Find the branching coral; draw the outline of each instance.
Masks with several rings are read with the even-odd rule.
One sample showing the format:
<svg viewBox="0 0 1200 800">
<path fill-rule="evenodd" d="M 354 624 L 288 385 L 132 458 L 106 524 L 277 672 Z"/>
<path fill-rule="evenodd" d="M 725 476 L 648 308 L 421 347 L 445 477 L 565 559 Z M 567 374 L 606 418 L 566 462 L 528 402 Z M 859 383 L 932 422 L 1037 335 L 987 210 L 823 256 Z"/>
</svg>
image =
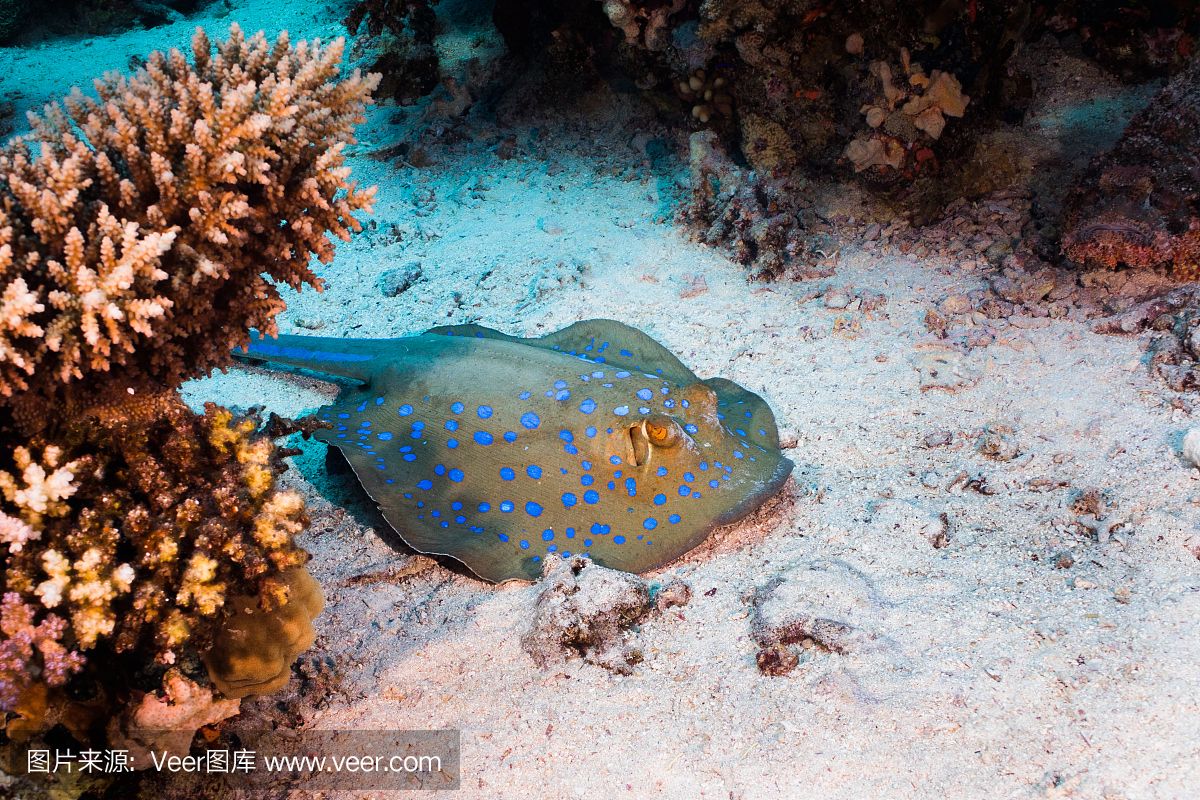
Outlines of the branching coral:
<svg viewBox="0 0 1200 800">
<path fill-rule="evenodd" d="M 247 39 L 235 25 L 228 40 L 215 48 L 200 30 L 193 40 L 191 64 L 179 51 L 152 55 L 144 68 L 130 78 L 112 74 L 97 82 L 95 99 L 78 92 L 31 118 L 33 132 L 0 150 L 0 396 L 29 391 L 54 397 L 67 382 L 120 369 L 127 384 L 136 375 L 170 385 L 228 363 L 230 349 L 243 343 L 249 326 L 270 332 L 283 303 L 274 284 L 320 286 L 309 266 L 310 256 L 328 262 L 333 252 L 327 233 L 343 239 L 360 227 L 353 212 L 369 208 L 373 194 L 348 183 L 343 154 L 377 77 L 337 77 L 343 42 L 290 44 L 285 34 L 272 44 L 261 34 Z"/>
<path fill-rule="evenodd" d="M 640 46 L 652 51 L 661 50 L 669 39 L 671 18 L 683 10 L 687 4 L 687 0 L 602 0 L 602 6 L 605 14 L 614 26 L 622 31 L 627 43 Z"/>
<path fill-rule="evenodd" d="M 1115 148 L 1095 159 L 1064 202 L 1063 251 L 1073 261 L 1091 266 L 1114 267 L 1122 265 L 1138 268 L 1170 266 L 1176 279 L 1200 280 L 1200 149 L 1200 58 L 1193 58 L 1190 66 L 1161 90 L 1144 110 L 1131 121 Z"/>
</svg>

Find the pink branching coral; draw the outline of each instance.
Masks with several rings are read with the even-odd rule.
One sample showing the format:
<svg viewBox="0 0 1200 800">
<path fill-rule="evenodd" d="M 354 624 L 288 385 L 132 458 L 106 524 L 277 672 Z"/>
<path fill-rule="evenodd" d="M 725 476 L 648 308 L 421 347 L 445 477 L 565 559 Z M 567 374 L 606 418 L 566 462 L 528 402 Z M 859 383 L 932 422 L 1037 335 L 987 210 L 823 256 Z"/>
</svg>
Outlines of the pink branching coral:
<svg viewBox="0 0 1200 800">
<path fill-rule="evenodd" d="M 67 624 L 61 617 L 51 614 L 35 625 L 35 609 L 23 601 L 16 592 L 6 592 L 0 600 L 0 673 L 0 709 L 13 710 L 20 706 L 22 694 L 37 681 L 51 687 L 61 686 L 84 665 L 82 656 L 65 648 L 61 642 Z"/>
<path fill-rule="evenodd" d="M 96 82 L 94 99 L 79 92 L 31 117 L 32 132 L 0 150 L 0 397 L 28 391 L 54 397 L 67 382 L 121 368 L 126 384 L 135 376 L 170 385 L 228 363 L 230 349 L 244 343 L 249 326 L 273 332 L 273 318 L 285 306 L 274 284 L 320 286 L 308 263 L 313 256 L 326 263 L 334 251 L 328 233 L 343 239 L 361 228 L 353 213 L 370 207 L 374 193 L 349 183 L 343 154 L 378 76 L 338 78 L 344 42 L 290 44 L 285 34 L 271 44 L 261 33 L 248 39 L 235 25 L 228 40 L 214 47 L 201 30 L 193 39 L 191 64 L 181 52 L 155 53 L 132 78 L 111 74 Z"/>
</svg>

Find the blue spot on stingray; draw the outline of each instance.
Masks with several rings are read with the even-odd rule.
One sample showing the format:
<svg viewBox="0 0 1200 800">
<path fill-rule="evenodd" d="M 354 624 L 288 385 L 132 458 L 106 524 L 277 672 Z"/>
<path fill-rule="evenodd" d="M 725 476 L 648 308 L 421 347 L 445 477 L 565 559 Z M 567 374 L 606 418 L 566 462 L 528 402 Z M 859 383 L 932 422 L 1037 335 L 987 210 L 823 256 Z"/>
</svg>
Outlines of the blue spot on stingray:
<svg viewBox="0 0 1200 800">
<path fill-rule="evenodd" d="M 341 419 L 348 419 L 350 415 L 347 413 L 343 412 L 338 414 L 338 418 Z"/>
<path fill-rule="evenodd" d="M 525 506 L 526 513 L 533 517 L 537 517 L 541 515 L 543 508 L 541 505 L 533 501 L 528 501 Z"/>
<path fill-rule="evenodd" d="M 610 480 L 607 484 L 607 488 L 611 491 L 611 490 L 615 490 L 615 482 Z"/>
<path fill-rule="evenodd" d="M 401 416 L 407 416 L 413 414 L 413 407 L 409 404 L 402 404 L 398 409 L 398 414 Z"/>
<path fill-rule="evenodd" d="M 714 480 L 709 481 L 709 486 L 714 489 L 719 487 L 719 481 L 714 479 Z"/>
<path fill-rule="evenodd" d="M 494 440 L 492 434 L 486 431 L 477 431 L 473 437 L 474 441 L 479 444 L 485 446 L 491 445 Z"/>
<path fill-rule="evenodd" d="M 618 535 L 613 538 L 614 544 L 624 544 L 626 540 L 624 536 Z"/>
<path fill-rule="evenodd" d="M 610 462 L 614 465 L 618 465 L 622 463 L 621 457 L 616 455 L 610 456 Z"/>
<path fill-rule="evenodd" d="M 561 499 L 564 506 L 568 508 L 575 506 L 577 504 L 578 500 L 577 496 L 573 493 L 567 492 L 562 495 Z"/>
<path fill-rule="evenodd" d="M 446 444 L 447 448 L 452 449 L 456 449 L 459 445 L 459 440 L 452 438 L 448 439 Z"/>
<path fill-rule="evenodd" d="M 767 432 L 763 429 L 762 430 L 761 428 L 757 431 L 760 436 L 766 437 L 767 436 Z"/>
<path fill-rule="evenodd" d="M 559 390 L 555 395 L 555 399 L 558 401 L 564 401 L 570 398 L 570 392 L 566 390 Z"/>
<path fill-rule="evenodd" d="M 591 414 L 596 410 L 597 406 L 596 402 L 591 398 L 589 397 L 580 404 L 579 409 L 583 414 Z"/>
<path fill-rule="evenodd" d="M 648 401 L 652 399 L 653 393 L 650 389 L 646 388 L 642 388 L 636 392 L 636 396 L 640 399 L 644 401 Z"/>
<path fill-rule="evenodd" d="M 581 462 L 582 468 L 586 471 L 591 470 L 592 466 L 592 462 L 585 460 Z"/>
<path fill-rule="evenodd" d="M 423 421 L 417 420 L 412 423 L 412 427 L 414 431 L 422 431 L 426 426 Z"/>
<path fill-rule="evenodd" d="M 385 402 L 385 397 L 380 396 L 382 397 L 377 397 L 374 402 L 376 406 L 381 405 Z"/>
<path fill-rule="evenodd" d="M 564 429 L 559 432 L 559 438 L 565 442 L 573 442 L 574 438 L 573 434 L 570 430 Z"/>
<path fill-rule="evenodd" d="M 480 419 L 488 419 L 493 415 L 493 411 L 491 407 L 486 405 L 480 405 L 477 409 L 477 414 Z"/>
<path fill-rule="evenodd" d="M 416 460 L 417 456 L 413 453 L 407 453 L 402 456 L 404 461 L 408 462 L 412 462 Z"/>
<path fill-rule="evenodd" d="M 591 547 L 592 545 L 592 540 L 590 539 L 585 539 L 583 543 L 585 547 Z"/>
<path fill-rule="evenodd" d="M 528 400 L 531 396 L 531 392 L 527 391 L 522 391 L 519 396 L 519 399 L 524 400 Z"/>
<path fill-rule="evenodd" d="M 458 414 L 462 413 L 464 409 L 464 404 L 456 401 L 457 402 L 452 403 L 450 408 L 453 413 Z"/>
<path fill-rule="evenodd" d="M 691 492 L 691 488 L 685 485 L 680 485 L 678 489 L 679 495 L 684 497 L 688 496 Z"/>
<path fill-rule="evenodd" d="M 637 486 L 635 478 L 630 477 L 625 480 L 624 485 L 628 496 L 633 497 L 637 495 Z"/>
<path fill-rule="evenodd" d="M 643 406 L 638 409 L 639 413 L 643 414 L 643 415 L 651 413 L 650 412 L 650 408 L 648 407 Z"/>
<path fill-rule="evenodd" d="M 606 535 L 611 529 L 611 527 L 597 522 L 592 524 L 589 531 L 595 535 Z"/>
<path fill-rule="evenodd" d="M 739 436 L 743 437 L 747 436 L 746 432 L 744 430 L 740 429 L 735 429 L 735 433 Z"/>
<path fill-rule="evenodd" d="M 706 471 L 709 469 L 709 465 L 707 461 L 701 461 L 698 468 L 702 471 Z"/>
<path fill-rule="evenodd" d="M 629 406 L 622 405 L 613 409 L 613 413 L 619 416 L 626 416 L 629 412 Z"/>
<path fill-rule="evenodd" d="M 580 477 L 580 481 L 581 485 L 585 486 L 589 486 L 593 484 L 595 480 L 593 476 L 589 475 L 584 475 Z"/>
<path fill-rule="evenodd" d="M 458 421 L 453 419 L 448 419 L 444 425 L 445 429 L 452 432 L 458 430 L 459 426 Z"/>
<path fill-rule="evenodd" d="M 344 431 L 348 430 L 348 427 L 344 425 L 338 425 L 337 428 L 338 431 Z"/>
<path fill-rule="evenodd" d="M 675 401 L 672 399 L 668 399 L 663 402 L 664 407 L 670 409 L 675 407 Z"/>
<path fill-rule="evenodd" d="M 577 447 L 572 444 L 565 444 L 564 447 L 564 451 L 571 455 L 575 455 L 579 452 Z"/>
<path fill-rule="evenodd" d="M 633 354 L 629 350 L 625 349 L 620 349 L 619 354 L 624 357 L 632 357 Z"/>
<path fill-rule="evenodd" d="M 698 429 L 696 425 L 689 423 L 684 426 L 684 431 L 690 434 L 694 434 L 698 432 Z"/>
<path fill-rule="evenodd" d="M 546 529 L 542 534 L 542 539 L 545 541 L 552 541 L 554 538 L 554 533 L 552 529 Z"/>
<path fill-rule="evenodd" d="M 371 427 L 372 423 L 369 421 L 362 421 L 360 424 L 362 428 L 367 428 Z"/>
<path fill-rule="evenodd" d="M 416 488 L 424 490 L 428 490 L 432 488 L 432 482 L 427 479 L 423 479 L 416 484 Z"/>
<path fill-rule="evenodd" d="M 661 466 L 659 466 L 656 471 L 656 474 L 661 477 L 668 475 L 668 468 Z"/>
<path fill-rule="evenodd" d="M 655 505 L 662 505 L 666 503 L 667 499 L 665 494 L 659 493 L 654 496 L 653 501 Z"/>
<path fill-rule="evenodd" d="M 542 476 L 542 470 L 540 466 L 536 465 L 530 465 L 526 468 L 526 472 L 529 477 L 536 480 Z"/>
<path fill-rule="evenodd" d="M 504 467 L 500 469 L 499 475 L 502 479 L 508 481 L 515 479 L 515 471 L 508 467 Z"/>
<path fill-rule="evenodd" d="M 566 381 L 561 379 L 555 381 L 553 385 L 555 389 L 565 389 L 568 385 Z"/>
<path fill-rule="evenodd" d="M 519 546 L 523 549 L 528 549 L 530 545 L 528 541 L 523 539 L 519 541 Z"/>
<path fill-rule="evenodd" d="M 649 517 L 643 521 L 643 527 L 647 530 L 652 530 L 656 528 L 659 522 L 653 517 Z"/>
<path fill-rule="evenodd" d="M 451 505 L 452 510 L 457 510 L 455 511 L 462 510 L 463 506 L 462 502 L 458 501 L 454 501 Z"/>
<path fill-rule="evenodd" d="M 500 533 L 498 535 L 498 539 L 502 542 L 508 542 L 509 540 L 508 534 Z"/>
<path fill-rule="evenodd" d="M 682 407 L 686 409 L 690 407 L 690 403 L 687 399 L 683 399 L 681 402 Z"/>
<path fill-rule="evenodd" d="M 491 507 L 489 503 L 485 502 L 481 502 L 478 506 L 478 510 L 481 514 L 490 511 Z"/>
<path fill-rule="evenodd" d="M 622 474 L 622 471 L 618 470 L 614 472 L 614 477 L 616 478 L 620 478 Z"/>
<path fill-rule="evenodd" d="M 668 521 L 672 524 L 677 524 L 680 522 L 681 518 L 679 514 L 672 514 L 668 517 Z"/>
<path fill-rule="evenodd" d="M 744 458 L 744 454 L 742 452 L 738 451 L 734 451 L 733 455 L 734 455 L 735 459 L 740 459 Z"/>
<path fill-rule="evenodd" d="M 499 507 L 501 512 L 508 513 L 513 511 L 515 507 L 514 502 L 506 500 L 502 501 Z"/>
<path fill-rule="evenodd" d="M 537 414 L 530 412 L 526 412 L 520 419 L 522 425 L 528 429 L 536 429 L 540 424 L 540 419 Z"/>
<path fill-rule="evenodd" d="M 590 426 L 586 428 L 585 433 L 589 438 L 594 438 L 597 434 L 597 430 L 594 426 Z"/>
<path fill-rule="evenodd" d="M 436 464 L 434 470 L 435 475 L 441 476 L 446 473 L 446 467 L 442 464 Z"/>
<path fill-rule="evenodd" d="M 503 433 L 503 439 L 507 442 L 511 443 L 516 441 L 517 437 L 517 433 L 510 431 Z"/>
<path fill-rule="evenodd" d="M 623 379 L 629 377 L 631 373 L 627 371 L 622 370 L 615 373 L 615 377 Z"/>
<path fill-rule="evenodd" d="M 377 434 L 377 438 L 383 441 L 389 441 L 393 438 L 393 434 L 390 432 L 381 432 Z"/>
<path fill-rule="evenodd" d="M 583 498 L 586 503 L 591 504 L 596 504 L 599 500 L 599 494 L 594 490 L 589 490 L 584 493 Z"/>
<path fill-rule="evenodd" d="M 689 472 L 685 472 L 683 477 L 686 482 L 691 482 L 695 481 L 695 477 L 693 473 Z"/>
<path fill-rule="evenodd" d="M 464 515 L 459 515 L 454 518 L 455 522 L 459 524 L 463 524 L 468 520 Z"/>
</svg>

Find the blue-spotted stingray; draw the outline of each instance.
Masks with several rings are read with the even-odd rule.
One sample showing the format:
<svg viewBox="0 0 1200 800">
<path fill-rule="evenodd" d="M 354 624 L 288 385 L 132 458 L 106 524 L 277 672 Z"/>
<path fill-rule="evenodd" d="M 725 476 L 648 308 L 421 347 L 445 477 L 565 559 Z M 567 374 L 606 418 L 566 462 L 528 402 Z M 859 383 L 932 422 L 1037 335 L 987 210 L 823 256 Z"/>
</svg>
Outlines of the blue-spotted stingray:
<svg viewBox="0 0 1200 800">
<path fill-rule="evenodd" d="M 417 552 L 452 556 L 485 580 L 537 579 L 546 554 L 583 555 L 606 567 L 639 573 L 670 562 L 702 542 L 713 528 L 744 518 L 780 488 L 794 464 L 781 454 L 774 415 L 762 398 L 723 378 L 702 380 L 651 337 L 618 321 L 589 319 L 540 338 L 522 339 L 475 325 L 439 327 L 418 336 L 380 340 L 287 336 L 253 341 L 241 357 L 275 366 L 303 368 L 360 382 L 343 389 L 336 402 L 317 412 L 334 427 L 317 432 L 317 438 L 340 449 L 390 525 Z"/>
</svg>

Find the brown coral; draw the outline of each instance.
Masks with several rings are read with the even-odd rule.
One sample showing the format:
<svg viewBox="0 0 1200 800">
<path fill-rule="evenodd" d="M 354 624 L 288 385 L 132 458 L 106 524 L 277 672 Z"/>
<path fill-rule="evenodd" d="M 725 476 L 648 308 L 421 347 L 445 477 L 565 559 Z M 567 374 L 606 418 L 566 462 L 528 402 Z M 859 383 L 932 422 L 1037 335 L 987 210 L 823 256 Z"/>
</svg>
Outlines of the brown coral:
<svg viewBox="0 0 1200 800">
<path fill-rule="evenodd" d="M 190 680 L 175 668 L 164 674 L 162 696 L 157 693 L 146 693 L 120 717 L 114 717 L 108 726 L 109 742 L 113 748 L 128 750 L 133 764 L 150 765 L 150 752 L 165 753 L 180 757 L 187 756 L 196 731 L 203 726 L 214 724 L 238 714 L 240 709 L 240 700 L 215 698 L 213 691 Z"/>
<path fill-rule="evenodd" d="M 275 487 L 275 475 L 283 469 L 279 453 L 258 430 L 258 422 L 209 404 L 203 417 L 193 414 L 174 393 L 136 401 L 119 413 L 113 407 L 85 410 L 50 443 L 40 438 L 14 449 L 0 476 L 5 495 L 0 510 L 6 520 L 18 520 L 32 531 L 19 534 L 24 540 L 36 540 L 37 546 L 9 547 L 2 576 L 3 588 L 50 619 L 60 616 L 68 623 L 63 637 L 100 665 L 109 655 L 137 650 L 150 662 L 173 664 L 185 643 L 204 648 L 221 622 L 227 597 L 253 593 L 266 608 L 279 605 L 287 595 L 284 571 L 304 563 L 308 557 L 293 541 L 307 520 L 298 494 Z M 6 440 L 16 439 L 9 430 L 0 429 Z"/>
<path fill-rule="evenodd" d="M 312 621 L 322 610 L 324 599 L 319 585 L 304 568 L 293 568 L 282 575 L 286 588 L 286 598 L 282 604 L 272 609 L 264 610 L 255 596 L 234 597 L 230 603 L 232 609 L 212 647 L 204 658 L 210 677 L 223 694 L 231 698 L 241 698 L 249 695 L 271 693 L 283 687 L 289 679 L 291 665 L 299 654 L 311 646 L 315 638 Z"/>
<path fill-rule="evenodd" d="M 377 77 L 337 78 L 344 42 L 290 44 L 285 34 L 272 44 L 261 34 L 247 39 L 235 25 L 228 40 L 214 48 L 201 30 L 193 39 L 191 64 L 179 51 L 152 54 L 144 68 L 129 78 L 113 74 L 97 82 L 95 99 L 77 92 L 31 119 L 33 131 L 0 150 L 0 396 L 28 390 L 55 397 L 67 382 L 121 368 L 127 383 L 135 376 L 170 385 L 228 363 L 230 349 L 245 342 L 247 327 L 274 330 L 273 317 L 284 307 L 275 284 L 320 286 L 308 265 L 311 255 L 328 262 L 333 252 L 327 233 L 343 238 L 360 227 L 352 213 L 369 208 L 373 194 L 348 183 L 342 155 Z"/>
<path fill-rule="evenodd" d="M 1079 264 L 1112 268 L 1122 265 L 1137 268 L 1170 266 L 1176 279 L 1200 280 L 1200 134 L 1200 58 L 1194 58 L 1188 68 L 1165 86 L 1129 124 L 1115 148 L 1096 158 L 1065 200 L 1062 248 L 1066 256 Z"/>
</svg>

